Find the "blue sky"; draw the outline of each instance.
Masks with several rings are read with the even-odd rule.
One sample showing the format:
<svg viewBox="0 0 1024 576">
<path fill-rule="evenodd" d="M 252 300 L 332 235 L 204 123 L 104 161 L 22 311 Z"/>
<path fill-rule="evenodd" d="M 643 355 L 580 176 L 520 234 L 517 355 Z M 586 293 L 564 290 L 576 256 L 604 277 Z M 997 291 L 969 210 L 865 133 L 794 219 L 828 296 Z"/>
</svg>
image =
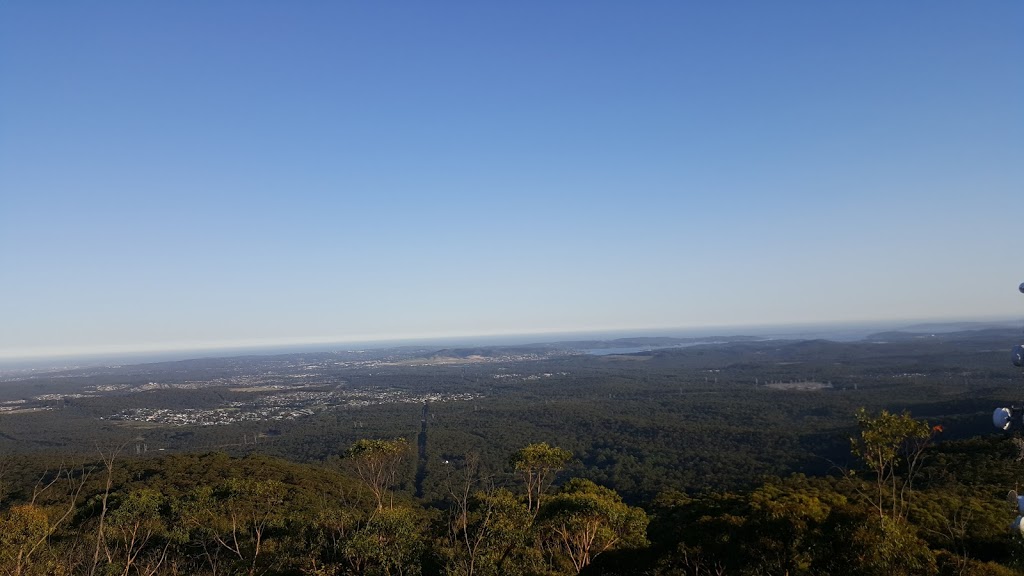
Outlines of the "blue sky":
<svg viewBox="0 0 1024 576">
<path fill-rule="evenodd" d="M 1019 256 L 1024 148 L 1024 5 L 1018 2 L 386 2 L 118 2 L 0 3 L 0 356 L 265 343 L 559 331 L 1024 315 Z"/>
</svg>

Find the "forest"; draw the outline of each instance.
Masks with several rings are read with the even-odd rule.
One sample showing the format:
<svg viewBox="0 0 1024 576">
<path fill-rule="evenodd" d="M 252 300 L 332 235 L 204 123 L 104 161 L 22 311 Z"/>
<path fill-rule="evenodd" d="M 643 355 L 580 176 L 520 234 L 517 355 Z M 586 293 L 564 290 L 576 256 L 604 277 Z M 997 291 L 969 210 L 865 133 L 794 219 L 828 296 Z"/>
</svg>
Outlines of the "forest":
<svg viewBox="0 0 1024 576">
<path fill-rule="evenodd" d="M 1017 513 L 1006 492 L 1020 487 L 1024 441 L 991 428 L 992 409 L 1019 401 L 1021 377 L 1002 352 L 1015 336 L 1010 330 L 976 330 L 942 334 L 891 333 L 855 342 L 736 340 L 600 356 L 550 348 L 417 351 L 389 359 L 347 364 L 325 356 L 250 358 L 81 370 L 8 378 L 1 401 L 15 407 L 50 402 L 44 409 L 0 411 L 0 437 L 3 497 L 0 515 L 0 574 L 270 574 L 547 574 L 1017 574 L 1024 568 L 1024 540 L 1007 530 Z M 294 417 L 201 425 L 115 420 L 109 416 L 137 409 L 246 411 L 252 397 L 285 396 L 295 402 Z M 371 391 L 378 400 L 307 404 L 324 396 L 294 396 L 294 391 Z M 302 367 L 305 380 L 273 366 Z"/>
</svg>

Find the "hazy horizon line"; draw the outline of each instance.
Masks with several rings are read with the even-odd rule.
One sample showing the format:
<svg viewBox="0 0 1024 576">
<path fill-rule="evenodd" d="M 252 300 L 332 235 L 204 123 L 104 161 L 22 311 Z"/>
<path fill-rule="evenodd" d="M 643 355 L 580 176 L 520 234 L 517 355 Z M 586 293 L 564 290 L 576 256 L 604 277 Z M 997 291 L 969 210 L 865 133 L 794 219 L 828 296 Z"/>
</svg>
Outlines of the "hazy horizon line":
<svg viewBox="0 0 1024 576">
<path fill-rule="evenodd" d="M 445 332 L 396 335 L 384 334 L 318 337 L 260 338 L 207 341 L 169 341 L 141 344 L 114 344 L 89 346 L 33 347 L 0 350 L 0 362 L 35 361 L 66 359 L 84 359 L 122 355 L 130 356 L 143 354 L 206 353 L 220 351 L 268 349 L 286 347 L 343 345 L 378 345 L 471 339 L 512 338 L 593 335 L 660 333 L 675 332 L 691 337 L 695 331 L 732 330 L 754 330 L 854 326 L 896 326 L 912 323 L 991 322 L 1013 321 L 1010 317 L 999 316 L 975 317 L 886 319 L 754 324 L 709 324 L 684 326 L 609 327 L 574 329 L 543 329 L 527 331 L 463 332 Z M 741 334 L 719 334 L 715 336 L 736 336 Z"/>
</svg>

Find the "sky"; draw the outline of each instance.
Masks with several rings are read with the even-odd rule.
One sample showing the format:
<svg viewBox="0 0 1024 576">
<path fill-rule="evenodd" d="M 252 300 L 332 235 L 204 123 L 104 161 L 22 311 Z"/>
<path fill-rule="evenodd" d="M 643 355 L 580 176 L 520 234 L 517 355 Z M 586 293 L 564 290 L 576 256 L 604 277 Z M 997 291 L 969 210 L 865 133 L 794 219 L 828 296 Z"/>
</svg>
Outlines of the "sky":
<svg viewBox="0 0 1024 576">
<path fill-rule="evenodd" d="M 235 1 L 111 2 L 0 2 L 0 357 L 157 349 L 468 335 L 910 319 L 1024 316 L 1020 251 L 1024 131 L 1024 2 L 742 2 L 303 2 Z"/>
</svg>

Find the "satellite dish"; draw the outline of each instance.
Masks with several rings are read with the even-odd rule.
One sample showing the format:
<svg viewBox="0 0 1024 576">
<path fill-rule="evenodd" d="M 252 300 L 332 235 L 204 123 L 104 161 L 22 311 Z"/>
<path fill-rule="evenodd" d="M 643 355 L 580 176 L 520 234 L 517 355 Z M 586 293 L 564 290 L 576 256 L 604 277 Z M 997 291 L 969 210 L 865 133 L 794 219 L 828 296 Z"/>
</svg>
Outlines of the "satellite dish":
<svg viewBox="0 0 1024 576">
<path fill-rule="evenodd" d="M 1017 508 L 1018 514 L 1024 516 L 1024 495 L 1020 495 L 1014 490 L 1010 490 L 1007 496 L 1009 503 Z"/>
<path fill-rule="evenodd" d="M 1024 520 L 1024 516 L 1018 515 L 1015 519 L 1011 525 L 1011 532 L 1019 532 L 1024 534 L 1024 524 L 1022 524 L 1022 520 Z"/>
<path fill-rule="evenodd" d="M 1012 423 L 1012 411 L 1008 408 L 1002 407 L 997 409 L 993 412 L 992 419 L 993 425 L 998 429 L 1005 431 L 1009 429 Z"/>
<path fill-rule="evenodd" d="M 1024 367 L 1024 345 L 1019 345 L 1015 347 L 1011 350 L 1012 357 L 1012 361 L 1015 366 L 1020 367 Z"/>
</svg>

